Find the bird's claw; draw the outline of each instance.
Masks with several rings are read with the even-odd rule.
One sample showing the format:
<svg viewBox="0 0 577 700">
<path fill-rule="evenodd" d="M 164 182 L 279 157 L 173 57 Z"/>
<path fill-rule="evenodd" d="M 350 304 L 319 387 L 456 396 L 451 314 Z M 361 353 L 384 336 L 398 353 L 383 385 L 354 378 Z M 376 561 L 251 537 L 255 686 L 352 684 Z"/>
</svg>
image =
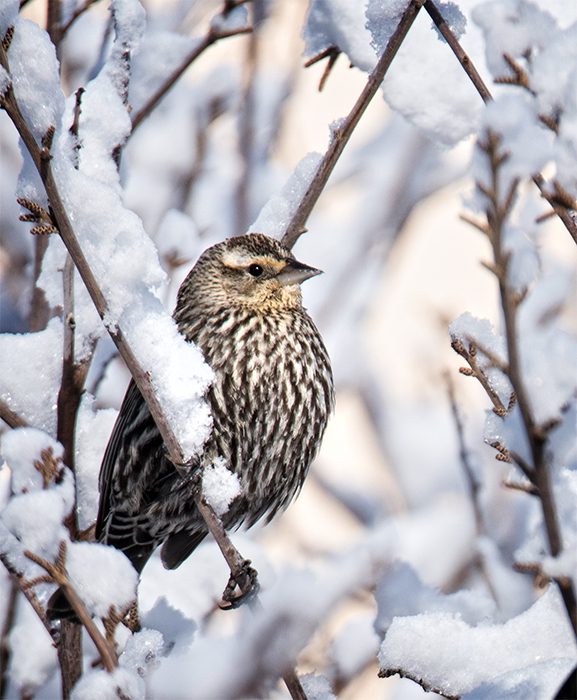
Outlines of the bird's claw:
<svg viewBox="0 0 577 700">
<path fill-rule="evenodd" d="M 229 610 L 236 609 L 245 603 L 254 599 L 257 595 L 260 589 L 260 585 L 258 581 L 258 571 L 252 567 L 250 560 L 244 560 L 241 574 L 237 574 L 239 581 L 232 572 L 222 596 L 223 605 L 220 606 L 222 610 Z M 237 585 L 241 592 L 235 595 Z"/>
</svg>

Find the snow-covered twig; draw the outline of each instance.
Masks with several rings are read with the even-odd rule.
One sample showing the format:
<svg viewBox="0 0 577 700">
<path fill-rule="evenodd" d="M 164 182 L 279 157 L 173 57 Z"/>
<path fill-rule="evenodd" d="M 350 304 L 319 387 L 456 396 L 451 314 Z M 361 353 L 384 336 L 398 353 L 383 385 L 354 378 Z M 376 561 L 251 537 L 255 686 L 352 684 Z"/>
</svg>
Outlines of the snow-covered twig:
<svg viewBox="0 0 577 700">
<path fill-rule="evenodd" d="M 474 376 L 480 383 L 492 402 L 494 407 L 493 409 L 496 414 L 500 416 L 506 415 L 507 411 L 498 394 L 491 385 L 489 380 L 483 369 L 478 365 L 477 358 L 477 348 L 475 344 L 471 339 L 469 342 L 469 349 L 467 350 L 461 341 L 457 337 L 452 337 L 451 342 L 451 347 L 468 362 L 470 368 L 462 367 L 458 370 L 465 376 Z M 470 222 L 468 218 L 461 217 Z"/>
<path fill-rule="evenodd" d="M 178 68 L 171 74 L 142 108 L 136 112 L 132 118 L 132 132 L 134 132 L 142 122 L 154 109 L 194 61 L 211 45 L 222 39 L 242 34 L 250 33 L 254 29 L 250 26 L 227 30 L 218 29 L 218 24 L 213 20 L 206 35 L 195 47 L 189 54 Z M 225 2 L 222 11 L 217 17 L 222 17 L 224 20 L 231 10 L 231 3 Z"/>
<path fill-rule="evenodd" d="M 108 308 L 106 300 L 79 244 L 63 203 L 50 167 L 50 139 L 45 137 L 42 149 L 37 143 L 20 110 L 11 85 L 2 99 L 2 105 L 13 122 L 30 154 L 43 182 L 51 207 L 51 213 L 62 239 L 80 274 L 97 310 L 133 377 L 146 402 L 166 445 L 168 455 L 178 472 L 185 478 L 189 476 L 184 460 L 184 452 L 166 416 L 153 387 L 150 378 L 138 361 L 121 328 L 115 324 L 107 323 L 105 319 Z M 218 543 L 231 569 L 231 573 L 236 581 L 248 582 L 245 560 L 231 543 L 219 519 L 209 505 L 199 496 L 197 502 L 201 511 L 207 518 L 207 524 Z M 9 73 L 9 66 L 6 52 L 0 47 L 0 63 Z M 249 587 L 247 582 L 242 593 L 248 593 L 254 586 L 253 580 Z"/>
<path fill-rule="evenodd" d="M 16 569 L 10 560 L 10 557 L 4 552 L 0 551 L 0 560 L 10 575 L 13 582 L 17 584 L 24 595 L 34 610 L 49 634 L 51 633 L 50 623 L 47 617 L 44 609 L 38 600 L 34 592 L 27 583 L 20 572 Z"/>
<path fill-rule="evenodd" d="M 381 84 L 391 64 L 425 0 L 412 0 L 403 14 L 396 29 L 390 38 L 385 49 L 355 105 L 345 120 L 333 133 L 332 141 L 294 215 L 282 237 L 282 241 L 287 247 L 292 248 L 304 230 L 307 220 L 323 190 L 340 156 L 358 123 Z"/>
<path fill-rule="evenodd" d="M 486 102 L 492 100 L 492 95 L 476 69 L 470 58 L 463 49 L 460 43 L 444 19 L 441 13 L 436 6 L 433 0 L 425 0 L 424 7 L 444 38 L 447 42 L 482 98 Z"/>
<path fill-rule="evenodd" d="M 487 199 L 487 232 L 493 250 L 494 262 L 492 269 L 498 280 L 501 303 L 504 318 L 507 353 L 507 364 L 504 370 L 510 381 L 519 407 L 533 462 L 531 467 L 542 506 L 547 535 L 552 556 L 560 555 L 562 544 L 555 504 L 552 493 L 545 447 L 549 426 L 538 425 L 534 419 L 521 370 L 517 332 L 517 310 L 521 299 L 510 286 L 508 280 L 508 269 L 510 254 L 505 248 L 503 242 L 504 225 L 510 213 L 519 180 L 514 178 L 504 196 L 500 196 L 500 170 L 508 155 L 502 150 L 500 136 L 489 128 L 484 139 L 477 144 L 489 161 L 492 182 L 486 186 L 477 181 L 477 187 Z M 567 580 L 558 580 L 571 623 L 577 637 L 577 603 L 572 583 Z"/>
</svg>

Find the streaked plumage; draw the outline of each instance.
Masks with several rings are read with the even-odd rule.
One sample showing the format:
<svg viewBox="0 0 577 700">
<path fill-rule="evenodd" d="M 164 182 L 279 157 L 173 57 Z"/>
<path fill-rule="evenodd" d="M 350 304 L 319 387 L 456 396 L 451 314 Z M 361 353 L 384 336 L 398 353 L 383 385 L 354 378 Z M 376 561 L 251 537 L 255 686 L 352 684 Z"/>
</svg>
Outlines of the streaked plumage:
<svg viewBox="0 0 577 700">
<path fill-rule="evenodd" d="M 182 335 L 199 346 L 217 378 L 207 394 L 215 426 L 197 465 L 201 467 L 222 456 L 229 468 L 240 476 L 242 491 L 222 518 L 226 529 L 243 524 L 250 526 L 264 516 L 269 520 L 298 493 L 321 441 L 333 403 L 333 385 L 329 357 L 315 325 L 301 305 L 300 282 L 320 272 L 295 261 L 290 251 L 278 242 L 259 233 L 230 239 L 206 250 L 181 286 L 174 316 Z M 206 526 L 196 508 L 189 483 L 183 480 L 166 456 L 161 436 L 136 385 L 131 381 L 103 460 L 100 477 L 100 501 L 96 532 L 97 539 L 123 550 L 140 572 L 155 548 L 164 542 L 161 555 L 167 569 L 179 566 L 207 534 Z"/>
</svg>

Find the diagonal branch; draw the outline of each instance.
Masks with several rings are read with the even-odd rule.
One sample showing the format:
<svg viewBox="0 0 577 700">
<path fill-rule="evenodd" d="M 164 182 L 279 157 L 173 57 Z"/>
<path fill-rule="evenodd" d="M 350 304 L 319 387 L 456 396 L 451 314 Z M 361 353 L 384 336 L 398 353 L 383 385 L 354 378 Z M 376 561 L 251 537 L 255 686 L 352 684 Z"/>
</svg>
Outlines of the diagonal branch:
<svg viewBox="0 0 577 700">
<path fill-rule="evenodd" d="M 392 62 L 425 0 L 412 0 L 402 16 L 396 29 L 390 38 L 385 49 L 355 105 L 341 126 L 334 131 L 332 141 L 282 238 L 282 242 L 289 248 L 293 247 L 305 228 L 306 223 L 328 180 L 340 156 L 357 125 L 380 86 Z"/>
<path fill-rule="evenodd" d="M 10 428 L 26 427 L 29 426 L 28 422 L 16 412 L 11 409 L 6 402 L 0 399 L 0 419 L 4 421 Z"/>
<path fill-rule="evenodd" d="M 439 31 L 451 48 L 483 100 L 486 103 L 492 100 L 492 95 L 469 57 L 463 49 L 460 43 L 444 19 L 441 13 L 436 6 L 433 0 L 425 0 L 424 7 L 439 30 Z"/>
</svg>

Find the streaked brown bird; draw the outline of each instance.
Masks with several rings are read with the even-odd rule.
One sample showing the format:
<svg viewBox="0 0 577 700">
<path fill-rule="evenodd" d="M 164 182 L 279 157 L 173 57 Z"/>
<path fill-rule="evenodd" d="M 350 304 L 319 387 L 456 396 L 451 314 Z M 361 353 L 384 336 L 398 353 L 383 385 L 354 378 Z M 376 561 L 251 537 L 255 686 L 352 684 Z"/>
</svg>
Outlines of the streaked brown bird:
<svg viewBox="0 0 577 700">
<path fill-rule="evenodd" d="M 321 272 L 295 260 L 290 250 L 277 241 L 259 233 L 231 238 L 206 250 L 180 287 L 174 318 L 186 340 L 195 342 L 216 375 L 207 395 L 215 426 L 195 467 L 201 468 L 220 456 L 239 478 L 242 490 L 222 518 L 226 529 L 244 524 L 249 527 L 265 515 L 268 521 L 298 493 L 318 450 L 333 404 L 333 381 L 329 357 L 317 328 L 301 304 L 300 283 Z M 196 507 L 190 482 L 181 478 L 167 456 L 162 438 L 142 396 L 132 380 L 127 392 L 103 459 L 100 476 L 100 500 L 96 531 L 96 539 L 124 551 L 139 573 L 158 545 L 165 568 L 177 568 L 207 535 L 207 527 Z"/>
</svg>

